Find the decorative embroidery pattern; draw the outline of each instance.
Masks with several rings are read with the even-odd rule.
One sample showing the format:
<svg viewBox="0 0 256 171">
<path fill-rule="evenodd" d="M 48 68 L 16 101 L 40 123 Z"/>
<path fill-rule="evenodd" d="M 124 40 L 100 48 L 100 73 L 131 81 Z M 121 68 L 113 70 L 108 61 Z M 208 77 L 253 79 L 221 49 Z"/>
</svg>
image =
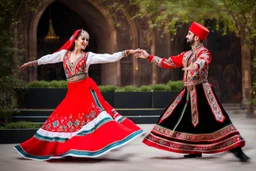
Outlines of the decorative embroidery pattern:
<svg viewBox="0 0 256 171">
<path fill-rule="evenodd" d="M 192 50 L 189 51 L 184 54 L 183 61 L 182 62 L 184 67 L 187 67 L 188 59 L 189 61 L 191 54 L 192 56 Z"/>
<path fill-rule="evenodd" d="M 77 64 L 81 64 L 81 63 L 85 61 L 80 62 L 82 61 L 79 61 L 85 56 L 83 52 L 81 55 L 77 58 L 79 59 L 77 59 L 73 62 L 70 61 L 71 53 L 72 52 L 68 52 L 67 55 L 67 60 L 66 61 L 73 76 L 75 73 L 75 71 L 78 69 L 79 70 L 83 69 L 81 67 L 77 67 Z M 78 65 L 80 66 L 82 65 Z"/>
<path fill-rule="evenodd" d="M 194 126 L 195 128 L 199 122 L 198 106 L 197 105 L 197 96 L 196 89 L 194 85 L 191 86 L 187 89 L 189 89 L 190 99 L 191 107 L 192 123 Z"/>
<path fill-rule="evenodd" d="M 160 123 L 165 119 L 171 115 L 173 111 L 180 102 L 184 95 L 185 91 L 185 89 L 183 89 L 183 90 L 175 99 L 165 112 L 159 122 Z"/>
<path fill-rule="evenodd" d="M 203 85 L 204 92 L 209 105 L 210 106 L 213 113 L 215 117 L 216 121 L 221 122 L 223 122 L 225 118 L 225 117 L 222 112 L 221 108 L 220 108 L 218 103 L 215 97 L 212 89 L 210 84 L 209 83 L 205 83 L 201 85 Z"/>
<path fill-rule="evenodd" d="M 88 73 L 81 73 L 83 74 L 78 74 L 73 76 L 69 78 L 67 78 L 67 81 L 70 82 L 76 82 L 84 79 L 88 77 Z"/>
<path fill-rule="evenodd" d="M 194 151 L 204 153 L 208 153 L 225 151 L 230 147 L 234 146 L 235 144 L 242 143 L 244 144 L 244 140 L 242 140 L 239 134 L 233 136 L 225 140 L 210 144 L 195 144 L 181 143 L 167 140 L 160 137 L 158 137 L 152 134 L 149 134 L 145 139 L 145 140 L 153 143 L 166 149 L 166 150 L 184 153 L 186 152 L 190 152 L 190 153 Z"/>
<path fill-rule="evenodd" d="M 184 86 L 199 85 L 197 84 L 207 83 L 208 82 L 207 79 L 198 79 L 196 80 L 191 80 L 187 82 L 183 82 L 184 84 Z"/>
<path fill-rule="evenodd" d="M 206 53 L 202 53 L 204 54 L 201 54 L 199 59 L 198 59 L 196 63 L 199 64 L 201 70 L 202 69 L 204 69 L 202 68 L 209 65 L 204 64 L 208 62 L 206 61 L 210 59 L 210 56 Z"/>
<path fill-rule="evenodd" d="M 42 129 L 49 131 L 58 132 L 73 132 L 79 130 L 85 123 L 85 118 L 84 120 L 85 114 L 86 113 L 81 113 L 77 115 L 75 119 L 74 117 L 73 119 L 72 114 L 71 114 L 67 116 L 60 116 L 59 118 L 57 113 L 56 116 L 57 117 L 51 117 L 46 121 L 42 127 Z"/>
<path fill-rule="evenodd" d="M 161 58 L 157 56 L 154 56 L 151 62 L 157 65 L 158 66 L 162 67 L 162 63 L 161 63 L 163 59 L 165 61 L 163 62 L 167 65 L 174 67 L 176 67 L 176 66 L 172 60 L 170 58 L 166 59 L 167 58 Z"/>
<path fill-rule="evenodd" d="M 206 50 L 206 48 L 201 45 L 200 45 L 193 51 L 191 50 L 185 53 L 182 62 L 184 67 L 186 67 L 195 62 L 199 64 L 200 65 L 200 69 L 195 71 L 186 71 L 183 78 L 184 86 L 195 85 L 208 82 L 207 80 L 208 76 L 208 66 L 204 67 L 206 61 L 203 59 L 198 59 L 198 55 L 201 52 Z M 209 58 L 209 55 L 205 54 L 201 54 L 203 55 L 200 55 L 200 58 L 206 57 Z M 203 61 L 204 63 L 202 63 Z M 200 61 L 202 62 L 199 62 Z"/>
<path fill-rule="evenodd" d="M 73 132 L 79 130 L 83 126 L 94 119 L 95 118 L 101 113 L 101 109 L 97 106 L 96 106 L 92 103 L 90 107 L 87 110 L 87 112 L 76 114 L 70 114 L 66 116 L 58 115 L 60 114 L 51 115 L 47 121 L 43 124 L 42 129 L 49 131 L 58 132 Z"/>
<path fill-rule="evenodd" d="M 192 142 L 207 141 L 212 142 L 210 141 L 215 141 L 224 137 L 232 133 L 238 132 L 234 125 L 231 124 L 215 132 L 207 134 L 197 134 L 185 133 L 171 130 L 163 127 L 159 125 L 155 125 L 152 131 L 153 132 L 157 134 L 159 134 L 168 138 L 173 138 L 179 140 L 183 140 Z"/>
<path fill-rule="evenodd" d="M 88 68 L 86 64 L 86 60 L 87 52 L 85 55 L 84 53 L 73 63 L 72 64 L 69 60 L 69 57 L 70 53 L 66 53 L 66 54 L 63 60 L 63 65 L 66 77 L 68 82 L 74 82 L 87 78 L 88 74 Z"/>
<path fill-rule="evenodd" d="M 173 61 L 169 58 L 167 59 L 163 62 L 167 65 L 174 67 L 176 67 L 176 66 Z"/>
</svg>

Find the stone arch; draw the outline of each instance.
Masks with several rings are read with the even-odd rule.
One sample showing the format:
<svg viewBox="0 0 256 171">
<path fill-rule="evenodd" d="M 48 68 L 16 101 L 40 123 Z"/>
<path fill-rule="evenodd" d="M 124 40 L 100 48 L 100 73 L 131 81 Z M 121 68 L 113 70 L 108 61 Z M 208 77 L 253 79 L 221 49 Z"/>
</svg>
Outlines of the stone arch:
<svg viewBox="0 0 256 171">
<path fill-rule="evenodd" d="M 91 0 L 86 1 L 80 0 L 68 1 L 62 0 L 57 1 L 67 6 L 74 11 L 90 26 L 90 30 L 94 32 L 95 36 L 98 41 L 98 46 L 97 53 L 112 53 L 119 50 L 125 50 L 120 48 L 117 43 L 118 34 L 112 17 L 109 13 L 108 9 L 104 7 L 99 3 L 95 1 Z M 26 45 L 27 52 L 26 57 L 27 55 L 26 61 L 33 60 L 37 57 L 37 29 L 39 21 L 42 15 L 48 6 L 56 0 L 42 0 L 38 9 L 38 10 L 28 15 L 29 16 L 23 26 L 28 25 L 25 32 L 26 38 L 24 41 Z M 120 85 L 120 62 L 110 64 L 106 64 L 102 65 L 102 84 L 109 84 Z M 138 35 L 136 26 L 128 17 L 124 15 L 127 21 L 129 21 L 129 30 L 130 28 L 134 38 L 132 44 L 134 45 L 131 47 L 126 47 L 129 48 L 136 47 L 138 40 Z M 27 81 L 37 80 L 37 73 L 35 68 L 31 68 L 28 73 Z M 112 75 L 112 78 L 103 79 L 108 75 Z M 97 28 L 98 31 L 93 30 Z"/>
</svg>

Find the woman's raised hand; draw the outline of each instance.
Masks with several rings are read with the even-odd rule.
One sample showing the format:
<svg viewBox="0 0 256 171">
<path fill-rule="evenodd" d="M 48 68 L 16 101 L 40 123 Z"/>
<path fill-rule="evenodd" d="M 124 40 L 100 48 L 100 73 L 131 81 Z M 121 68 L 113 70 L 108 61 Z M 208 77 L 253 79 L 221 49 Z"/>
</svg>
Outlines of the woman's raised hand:
<svg viewBox="0 0 256 171">
<path fill-rule="evenodd" d="M 19 68 L 19 72 L 23 71 L 24 70 L 29 67 L 34 66 L 35 68 L 38 64 L 37 65 L 37 61 L 32 61 L 25 63 Z"/>
</svg>

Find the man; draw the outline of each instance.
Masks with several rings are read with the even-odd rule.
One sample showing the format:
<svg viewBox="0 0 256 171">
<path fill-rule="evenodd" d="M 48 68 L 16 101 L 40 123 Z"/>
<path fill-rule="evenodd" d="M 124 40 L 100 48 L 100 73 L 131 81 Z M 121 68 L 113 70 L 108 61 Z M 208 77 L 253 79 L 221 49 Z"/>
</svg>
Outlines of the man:
<svg viewBox="0 0 256 171">
<path fill-rule="evenodd" d="M 184 85 L 183 89 L 170 104 L 165 110 L 158 122 L 154 127 L 150 134 L 146 136 L 143 142 L 148 145 L 156 148 L 173 152 L 189 154 L 183 156 L 186 158 L 192 158 L 201 157 L 203 153 L 214 153 L 227 151 L 231 151 L 240 161 L 245 162 L 249 160 L 249 157 L 244 154 L 241 148 L 245 145 L 245 140 L 241 137 L 239 132 L 232 123 L 228 115 L 219 102 L 213 89 L 211 84 L 208 81 L 208 67 L 212 59 L 210 52 L 204 47 L 202 43 L 209 34 L 209 30 L 199 23 L 193 22 L 189 29 L 187 36 L 186 35 L 187 42 L 191 47 L 190 51 L 183 52 L 176 56 L 172 56 L 168 58 L 162 58 L 148 54 L 145 50 L 143 50 L 135 55 L 138 58 L 149 59 L 147 60 L 163 68 L 172 68 L 183 67 L 184 75 L 183 81 Z"/>
</svg>

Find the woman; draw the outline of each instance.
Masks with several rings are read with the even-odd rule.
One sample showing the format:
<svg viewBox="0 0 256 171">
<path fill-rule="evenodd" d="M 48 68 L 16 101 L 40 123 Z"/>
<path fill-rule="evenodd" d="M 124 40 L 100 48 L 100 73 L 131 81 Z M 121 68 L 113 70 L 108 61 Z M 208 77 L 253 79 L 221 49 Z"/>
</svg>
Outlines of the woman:
<svg viewBox="0 0 256 171">
<path fill-rule="evenodd" d="M 20 68 L 21 71 L 30 66 L 35 66 L 52 63 L 62 62 L 68 82 L 68 91 L 65 98 L 62 101 L 32 138 L 14 147 L 20 155 L 26 158 L 41 160 L 46 160 L 68 156 L 95 158 L 104 154 L 129 142 L 143 133 L 143 130 L 128 119 L 123 117 L 110 106 L 104 99 L 100 93 L 100 90 L 94 81 L 88 77 L 88 70 L 90 65 L 102 63 L 115 62 L 128 55 L 136 53 L 139 50 L 126 50 L 122 52 L 118 52 L 113 54 L 97 54 L 90 52 L 83 52 L 88 45 L 89 35 L 85 30 L 76 30 L 69 40 L 55 53 L 43 56 L 40 59 L 23 64 Z"/>
</svg>

